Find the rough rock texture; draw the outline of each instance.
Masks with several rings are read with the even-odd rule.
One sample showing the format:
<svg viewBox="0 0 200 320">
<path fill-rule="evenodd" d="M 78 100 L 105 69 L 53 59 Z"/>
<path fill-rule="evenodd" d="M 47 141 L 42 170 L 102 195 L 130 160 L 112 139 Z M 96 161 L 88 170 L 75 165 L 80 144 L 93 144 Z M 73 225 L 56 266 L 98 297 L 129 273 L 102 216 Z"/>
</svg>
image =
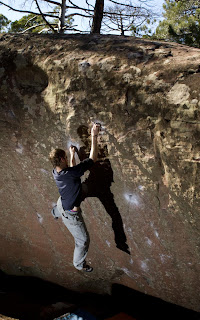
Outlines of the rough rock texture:
<svg viewBox="0 0 200 320">
<path fill-rule="evenodd" d="M 0 227 L 1 245 L 0 257 L 2 270 L 11 274 L 32 275 L 57 283 L 74 290 L 110 293 L 113 283 L 118 283 L 199 312 L 200 288 L 200 253 L 199 249 L 200 225 L 199 207 L 200 201 L 200 50 L 175 44 L 115 36 L 67 35 L 61 37 L 49 35 L 1 35 L 0 47 L 1 163 L 1 210 L 2 214 Z M 94 272 L 88 276 L 77 271 L 72 267 L 73 239 L 60 220 L 55 221 L 49 212 L 59 196 L 51 174 L 51 165 L 48 160 L 49 151 L 54 147 L 68 148 L 72 142 L 77 144 L 81 160 L 88 155 L 90 144 L 89 129 L 93 121 L 101 122 L 103 129 L 99 142 L 99 161 L 85 177 L 90 197 L 86 198 L 82 205 L 83 214 L 90 233 L 91 243 L 88 259 L 94 267 Z"/>
</svg>

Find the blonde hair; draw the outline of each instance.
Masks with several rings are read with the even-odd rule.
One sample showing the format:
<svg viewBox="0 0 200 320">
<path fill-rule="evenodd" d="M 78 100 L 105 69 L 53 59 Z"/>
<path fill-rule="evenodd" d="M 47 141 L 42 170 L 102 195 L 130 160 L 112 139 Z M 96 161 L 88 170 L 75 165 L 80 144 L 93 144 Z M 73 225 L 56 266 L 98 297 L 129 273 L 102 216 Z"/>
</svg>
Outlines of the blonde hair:
<svg viewBox="0 0 200 320">
<path fill-rule="evenodd" d="M 54 168 L 57 166 L 60 166 L 61 162 L 61 158 L 65 158 L 66 156 L 66 154 L 64 150 L 63 149 L 59 149 L 58 148 L 51 150 L 51 152 L 49 154 L 49 159 L 51 162 Z"/>
</svg>

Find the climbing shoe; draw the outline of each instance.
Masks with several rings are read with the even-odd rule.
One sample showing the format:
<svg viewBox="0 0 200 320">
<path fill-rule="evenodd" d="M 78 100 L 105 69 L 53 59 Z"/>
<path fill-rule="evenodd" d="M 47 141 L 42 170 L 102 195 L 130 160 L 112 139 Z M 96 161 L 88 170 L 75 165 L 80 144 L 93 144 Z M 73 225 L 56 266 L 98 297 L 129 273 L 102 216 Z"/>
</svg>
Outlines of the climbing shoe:
<svg viewBox="0 0 200 320">
<path fill-rule="evenodd" d="M 84 265 L 83 269 L 81 269 L 85 272 L 92 272 L 93 270 L 93 268 L 92 267 L 88 265 Z"/>
</svg>

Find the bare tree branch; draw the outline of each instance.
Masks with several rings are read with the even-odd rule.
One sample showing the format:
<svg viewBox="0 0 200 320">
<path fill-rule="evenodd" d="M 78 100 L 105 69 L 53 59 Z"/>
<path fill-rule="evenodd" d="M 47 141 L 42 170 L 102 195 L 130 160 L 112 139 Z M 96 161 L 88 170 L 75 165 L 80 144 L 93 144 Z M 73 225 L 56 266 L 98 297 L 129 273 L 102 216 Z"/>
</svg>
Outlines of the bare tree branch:
<svg viewBox="0 0 200 320">
<path fill-rule="evenodd" d="M 51 28 L 54 33 L 55 33 L 55 31 L 51 24 L 49 23 L 42 12 L 40 8 L 37 0 L 35 0 L 37 7 L 43 19 L 47 25 Z"/>
<path fill-rule="evenodd" d="M 121 14 L 120 13 L 112 12 L 107 13 L 109 12 L 104 12 L 105 15 L 104 16 L 108 17 L 112 15 L 119 16 L 119 18 L 122 14 L 125 19 L 125 17 L 129 18 L 128 17 L 130 18 L 134 16 L 138 16 L 137 13 L 135 15 L 131 14 L 123 14 L 125 13 Z M 146 14 L 148 18 L 148 16 L 150 15 Z"/>
<path fill-rule="evenodd" d="M 53 4 L 57 6 L 61 6 L 61 3 L 51 0 L 43 0 L 46 2 Z"/>
<path fill-rule="evenodd" d="M 45 29 L 43 29 L 37 33 L 40 34 L 44 31 L 47 32 L 52 29 L 43 28 Z"/>
<path fill-rule="evenodd" d="M 110 29 L 114 31 L 116 31 L 116 28 L 113 28 L 105 23 L 104 21 L 103 24 Z"/>
<path fill-rule="evenodd" d="M 136 7 L 131 4 L 126 4 L 120 3 L 114 0 L 108 0 L 111 2 L 117 5 L 122 6 L 128 7 L 131 8 L 129 7 L 136 8 Z"/>
<path fill-rule="evenodd" d="M 14 11 L 27 13 L 39 15 L 41 14 L 33 12 L 32 11 L 22 10 L 16 9 L 6 4 L 1 1 L 0 0 L 0 4 L 4 5 L 5 6 Z"/>
<path fill-rule="evenodd" d="M 39 25 L 35 25 L 28 28 L 20 32 L 20 33 L 24 34 L 22 33 L 26 33 L 25 32 L 38 27 L 40 26 L 44 26 L 47 24 L 37 24 Z"/>
<path fill-rule="evenodd" d="M 152 16 L 152 11 L 143 7 L 139 6 L 139 7 L 132 6 L 131 1 L 128 6 L 128 4 L 124 6 L 122 5 L 116 4 L 112 6 L 108 7 L 104 13 L 104 17 L 103 24 L 108 28 L 111 30 L 121 31 L 121 35 L 124 35 L 124 32 L 130 30 L 130 29 L 133 24 L 136 28 L 140 27 L 149 17 L 151 13 Z M 115 0 L 112 1 L 116 2 Z"/>
<path fill-rule="evenodd" d="M 134 6 L 130 1 L 130 4 L 121 3 L 114 0 L 107 0 L 117 5 L 126 7 L 131 8 L 137 9 L 141 9 L 141 8 L 145 10 L 149 10 L 147 8 L 139 6 Z M 151 4 L 151 6 L 148 2 L 152 1 L 150 0 L 139 0 L 140 3 L 145 3 L 145 6 L 150 7 L 154 6 Z"/>
<path fill-rule="evenodd" d="M 146 20 L 146 17 L 141 23 L 137 24 L 137 27 L 141 26 Z"/>
<path fill-rule="evenodd" d="M 19 12 L 33 14 L 39 16 L 41 16 L 41 14 L 36 12 L 26 10 L 22 10 L 16 9 L 6 4 L 4 4 L 1 0 L 0 3 L 1 4 L 5 6 L 14 11 Z M 55 17 L 55 15 L 43 14 L 45 16 L 53 18 Z"/>
<path fill-rule="evenodd" d="M 94 11 L 95 10 L 80 7 L 72 2 L 71 0 L 68 0 L 69 2 L 73 7 L 69 7 L 68 5 L 68 8 L 79 9 L 79 10 L 88 11 L 93 13 Z"/>
<path fill-rule="evenodd" d="M 72 17 L 78 15 L 76 16 L 80 16 L 86 18 L 91 18 L 92 16 L 93 15 L 88 15 L 88 16 L 83 14 L 77 13 L 71 13 L 73 14 L 66 15 L 65 18 L 67 18 Z"/>
<path fill-rule="evenodd" d="M 94 6 L 89 3 L 88 0 L 85 0 L 85 1 L 88 6 L 88 9 L 90 5 L 94 10 Z"/>
<path fill-rule="evenodd" d="M 148 8 L 148 3 L 152 0 L 139 0 L 139 4 L 133 5 L 131 0 L 109 0 L 113 8 L 105 9 L 102 12 L 102 6 L 98 5 L 96 8 L 97 3 L 103 4 L 104 0 L 94 0 L 96 1 L 85 0 L 82 5 L 79 1 L 73 0 L 61 0 L 43 0 L 48 8 L 45 13 L 41 11 L 39 0 L 23 0 L 24 5 L 27 4 L 36 3 L 38 12 L 35 12 L 31 10 L 22 10 L 13 8 L 12 5 L 8 5 L 3 2 L 5 1 L 0 1 L 0 5 L 3 5 L 14 11 L 35 15 L 27 21 L 25 26 L 36 17 L 41 16 L 48 27 L 45 29 L 52 30 L 54 33 L 60 30 L 67 30 L 65 25 L 66 23 L 65 19 L 68 19 L 72 17 L 79 16 L 84 18 L 89 19 L 89 23 L 92 31 L 94 31 L 93 27 L 90 23 L 91 18 L 95 16 L 95 19 L 93 19 L 93 23 L 98 21 L 98 27 L 95 32 L 100 33 L 101 23 L 103 23 L 108 29 L 110 24 L 110 30 L 121 30 L 121 32 L 127 31 L 134 22 L 135 27 L 136 26 L 143 23 L 153 13 Z M 58 28 L 54 26 L 56 25 L 48 21 L 47 18 L 53 18 L 59 19 Z M 54 5 L 58 6 L 60 9 L 60 14 L 53 12 L 51 12 Z M 114 10 L 114 6 L 118 6 L 122 7 L 122 11 Z M 68 14 L 63 13 L 66 11 L 62 8 L 70 9 L 72 13 Z M 37 26 L 32 26 L 24 31 L 25 32 L 32 29 Z M 67 29 L 82 32 L 81 30 L 70 28 Z M 103 22 L 101 21 L 100 16 L 104 17 L 103 18 Z M 93 4 L 89 3 L 92 2 Z"/>
<path fill-rule="evenodd" d="M 28 23 L 33 20 L 38 16 L 36 15 L 34 16 L 27 20 L 27 21 L 25 25 L 26 27 Z"/>
</svg>

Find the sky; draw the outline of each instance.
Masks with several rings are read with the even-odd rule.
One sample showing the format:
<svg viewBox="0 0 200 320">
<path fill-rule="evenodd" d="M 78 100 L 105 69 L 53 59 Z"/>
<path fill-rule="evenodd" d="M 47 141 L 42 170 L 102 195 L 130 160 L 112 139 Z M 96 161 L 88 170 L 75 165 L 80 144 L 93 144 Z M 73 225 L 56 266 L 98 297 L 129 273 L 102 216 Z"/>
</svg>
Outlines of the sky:
<svg viewBox="0 0 200 320">
<path fill-rule="evenodd" d="M 34 1 L 26 0 L 2 0 L 2 2 L 11 6 L 17 9 L 28 10 L 36 12 L 39 12 L 34 8 L 36 7 L 35 3 L 32 2 Z M 163 19 L 162 18 L 162 6 L 164 2 L 164 0 L 151 0 L 147 1 L 143 0 L 143 2 L 149 3 L 154 11 L 155 12 L 159 15 L 160 15 L 160 19 L 158 16 L 157 22 L 156 24 L 152 26 L 152 30 L 156 30 L 155 29 L 158 24 L 159 20 Z M 14 12 L 16 11 L 11 10 L 5 6 L 0 4 L 0 13 L 7 17 L 9 20 L 13 21 L 18 20 L 24 15 L 26 15 L 26 13 Z M 89 31 L 90 29 L 88 22 L 88 19 L 81 18 L 76 16 L 75 24 L 76 24 L 78 29 L 80 30 L 84 30 Z M 83 6 L 84 6 L 85 2 L 85 0 L 74 0 L 73 2 L 78 5 Z M 95 0 L 88 1 L 92 4 L 95 4 Z M 105 0 L 105 6 L 108 5 L 109 1 Z M 132 0 L 132 3 L 134 4 L 138 1 L 136 0 Z M 26 1 L 26 4 L 23 8 L 21 4 L 25 3 Z M 119 34 L 119 32 L 115 31 L 112 33 Z M 129 32 L 124 34 L 129 35 Z M 43 8 L 41 4 L 41 8 L 45 9 L 44 8 L 44 7 Z M 59 0 L 56 1 L 60 2 Z M 42 3 L 42 0 L 41 2 L 38 3 Z"/>
</svg>

